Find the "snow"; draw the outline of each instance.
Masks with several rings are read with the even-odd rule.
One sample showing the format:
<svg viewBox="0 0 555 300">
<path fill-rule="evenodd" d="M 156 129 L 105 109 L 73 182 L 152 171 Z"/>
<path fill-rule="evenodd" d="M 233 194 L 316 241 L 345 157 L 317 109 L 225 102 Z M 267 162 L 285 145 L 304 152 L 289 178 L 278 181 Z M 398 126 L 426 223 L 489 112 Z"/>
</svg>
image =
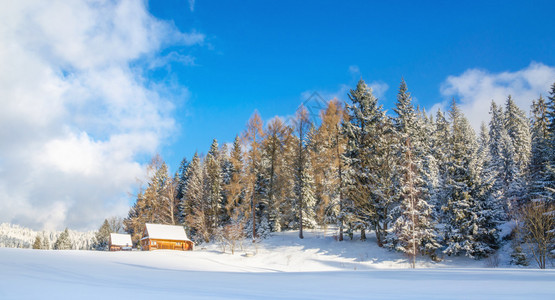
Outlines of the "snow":
<svg viewBox="0 0 555 300">
<path fill-rule="evenodd" d="M 17 225 L 6 223 L 2 223 L 0 226 L 0 247 L 31 248 L 34 241 L 37 235 L 48 240 L 49 247 L 52 248 L 57 239 L 63 231 L 37 231 Z M 95 239 L 95 231 L 82 232 L 71 230 L 69 230 L 69 235 L 72 245 L 72 249 L 76 250 L 79 249 L 92 249 Z"/>
<path fill-rule="evenodd" d="M 0 299 L 93 299 L 122 297 L 136 299 L 160 298 L 165 299 L 262 299 L 439 299 L 553 299 L 555 295 L 555 270 L 508 268 L 502 263 L 503 268 L 484 268 L 484 262 L 461 257 L 456 259 L 446 258 L 442 263 L 434 263 L 420 257 L 416 269 L 408 269 L 408 261 L 399 254 L 377 247 L 372 238 L 364 242 L 357 240 L 336 241 L 333 235 L 319 231 L 306 231 L 304 240 L 298 239 L 297 232 L 278 233 L 267 239 L 255 244 L 245 241 L 244 248 L 234 254 L 222 253 L 219 244 L 200 245 L 193 251 L 173 251 L 167 250 L 120 252 L 88 251 L 62 251 L 0 248 Z"/>
<path fill-rule="evenodd" d="M 147 223 L 146 226 L 147 234 L 150 239 L 178 240 L 179 241 L 185 240 L 189 240 L 186 234 L 183 226 L 171 225 L 153 224 Z"/>
<path fill-rule="evenodd" d="M 110 233 L 110 237 L 111 245 L 122 246 L 132 246 L 133 244 L 131 239 L 131 235 L 127 234 Z"/>
</svg>

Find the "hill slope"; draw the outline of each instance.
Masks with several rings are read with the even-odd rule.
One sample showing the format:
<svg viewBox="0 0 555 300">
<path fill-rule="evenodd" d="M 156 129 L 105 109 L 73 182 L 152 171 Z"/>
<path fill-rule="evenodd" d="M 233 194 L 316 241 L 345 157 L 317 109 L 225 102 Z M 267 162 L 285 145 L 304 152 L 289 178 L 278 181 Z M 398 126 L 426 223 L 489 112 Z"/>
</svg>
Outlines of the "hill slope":
<svg viewBox="0 0 555 300">
<path fill-rule="evenodd" d="M 376 247 L 373 242 L 347 241 L 340 243 L 320 232 L 310 232 L 304 240 L 296 239 L 296 232 L 284 232 L 276 235 L 258 244 L 245 243 L 245 248 L 234 255 L 222 253 L 215 244 L 201 247 L 192 252 L 157 251 L 147 252 L 52 251 L 0 248 L 0 299 L 28 299 L 37 297 L 51 299 L 88 299 L 124 297 L 138 299 L 156 298 L 171 299 L 181 299 L 185 297 L 197 299 L 231 298 L 240 299 L 258 299 L 262 298 L 279 299 L 321 299 L 325 298 L 346 299 L 388 298 L 465 299 L 520 299 L 524 298 L 549 299 L 555 295 L 555 270 L 511 269 L 492 269 L 480 268 L 484 263 L 462 258 L 435 264 L 423 261 L 418 264 L 421 269 L 406 269 L 406 263 L 399 255 Z M 463 269 L 470 262 L 472 267 Z M 254 254 L 246 257 L 245 252 Z"/>
</svg>

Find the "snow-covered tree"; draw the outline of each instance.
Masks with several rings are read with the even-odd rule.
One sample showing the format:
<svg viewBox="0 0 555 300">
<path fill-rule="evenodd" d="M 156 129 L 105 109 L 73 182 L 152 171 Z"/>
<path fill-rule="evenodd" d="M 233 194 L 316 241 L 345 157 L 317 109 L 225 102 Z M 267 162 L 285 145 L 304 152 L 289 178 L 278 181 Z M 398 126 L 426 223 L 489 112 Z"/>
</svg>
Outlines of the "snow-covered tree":
<svg viewBox="0 0 555 300">
<path fill-rule="evenodd" d="M 530 162 L 531 142 L 529 122 L 524 111 L 522 110 L 516 105 L 511 96 L 508 96 L 506 103 L 505 116 L 504 118 L 506 131 L 511 141 L 514 152 L 513 156 L 510 158 L 514 164 L 515 172 L 508 190 L 507 191 L 507 195 L 513 202 L 520 203 L 526 201 L 527 188 L 526 184 L 528 167 Z"/>
<path fill-rule="evenodd" d="M 547 109 L 547 105 L 545 99 L 540 95 L 539 99 L 532 104 L 531 131 L 531 157 L 529 173 L 531 182 L 530 183 L 529 192 L 532 200 L 548 199 L 552 196 L 546 188 L 554 185 L 554 182 L 549 169 L 550 157 L 553 151 L 549 143 L 550 134 L 548 130 L 549 124 Z"/>
<path fill-rule="evenodd" d="M 188 180 L 180 206 L 184 208 L 180 215 L 185 216 L 185 225 L 189 230 L 190 235 L 194 240 L 208 242 L 210 238 L 208 227 L 208 219 L 205 214 L 207 213 L 206 202 L 204 201 L 206 189 L 204 188 L 205 176 L 204 168 L 201 162 L 199 155 L 195 153 L 187 169 L 187 176 Z"/>
<path fill-rule="evenodd" d="M 342 232 L 343 222 L 339 220 L 342 192 L 341 189 L 344 165 L 341 159 L 341 155 L 345 150 L 345 139 L 340 131 L 341 122 L 343 118 L 344 111 L 340 103 L 335 99 L 328 102 L 326 109 L 321 112 L 321 124 L 312 138 L 309 148 L 310 158 L 314 173 L 316 205 L 317 222 L 325 227 L 329 224 L 339 224 L 340 232 L 340 240 L 342 240 Z"/>
<path fill-rule="evenodd" d="M 223 204 L 222 171 L 218 142 L 214 139 L 210 147 L 210 149 L 204 160 L 205 175 L 204 182 L 204 189 L 205 189 L 203 202 L 204 200 L 206 202 L 205 206 L 207 209 L 206 213 L 208 220 L 207 219 L 210 235 L 215 232 L 216 228 L 220 226 L 220 216 L 224 208 Z"/>
<path fill-rule="evenodd" d="M 70 239 L 68 229 L 66 228 L 59 236 L 54 245 L 54 249 L 57 250 L 68 250 L 72 249 L 72 243 Z"/>
<path fill-rule="evenodd" d="M 494 249 L 482 238 L 483 230 L 490 230 L 483 227 L 481 220 L 482 208 L 479 201 L 479 187 L 481 183 L 478 170 L 479 159 L 477 153 L 478 148 L 475 133 L 453 99 L 449 113 L 452 125 L 449 145 L 450 149 L 448 158 L 445 195 L 441 195 L 446 198 L 447 202 L 443 208 L 446 218 L 445 222 L 444 237 L 446 245 L 444 252 L 449 255 L 458 255 L 462 253 L 468 256 L 478 258 L 492 253 Z"/>
<path fill-rule="evenodd" d="M 397 115 L 394 119 L 394 125 L 396 138 L 394 146 L 398 160 L 393 176 L 397 177 L 397 197 L 401 201 L 392 212 L 392 216 L 394 220 L 391 230 L 392 235 L 388 237 L 389 243 L 398 250 L 408 255 L 411 260 L 411 265 L 414 269 L 416 255 L 420 253 L 433 256 L 436 249 L 440 246 L 437 241 L 437 235 L 432 217 L 432 210 L 433 206 L 429 204 L 429 187 L 425 180 L 424 164 L 429 158 L 429 149 L 424 146 L 427 142 L 424 127 L 424 122 L 414 109 L 406 84 L 403 79 L 400 86 L 395 110 Z"/>
<path fill-rule="evenodd" d="M 343 215 L 352 220 L 351 226 L 361 228 L 361 239 L 365 239 L 365 231 L 370 225 L 375 231 L 378 245 L 382 247 L 389 224 L 389 214 L 394 198 L 394 179 L 391 175 L 395 162 L 394 157 L 392 127 L 390 120 L 386 117 L 382 107 L 372 93 L 372 90 L 360 79 L 355 90 L 351 90 L 349 96 L 352 104 L 347 104 L 348 121 L 344 126 L 344 132 L 348 140 L 344 159 L 349 168 L 348 179 L 345 184 L 349 194 L 349 199 L 353 204 L 352 208 L 348 205 L 344 205 Z"/>
<path fill-rule="evenodd" d="M 271 231 L 281 231 L 282 217 L 281 207 L 284 200 L 285 189 L 287 188 L 287 181 L 285 172 L 286 157 L 285 159 L 287 140 L 291 134 L 291 128 L 283 123 L 280 118 L 276 117 L 268 122 L 265 134 L 265 138 L 262 144 L 263 156 L 265 169 L 263 171 L 268 182 L 267 194 L 266 213 Z"/>
<path fill-rule="evenodd" d="M 96 233 L 96 243 L 95 248 L 98 250 L 106 250 L 108 246 L 110 237 L 111 229 L 109 223 L 107 219 L 105 219 L 103 223 Z"/>
<path fill-rule="evenodd" d="M 308 151 L 307 152 L 308 133 L 312 125 L 309 119 L 307 109 L 302 105 L 297 111 L 294 122 L 295 124 L 294 128 L 297 135 L 297 144 L 295 148 L 295 152 L 294 167 L 295 185 L 294 189 L 295 193 L 295 200 L 293 206 L 297 213 L 297 223 L 299 231 L 299 238 L 303 239 L 303 225 L 312 223 L 314 217 L 313 212 L 308 215 L 305 213 L 315 208 L 313 206 L 315 201 L 314 197 L 314 193 L 312 189 L 314 183 L 309 170 L 306 169 L 310 167 Z"/>
<path fill-rule="evenodd" d="M 247 123 L 247 127 L 243 135 L 246 146 L 250 149 L 247 153 L 245 162 L 246 166 L 245 179 L 245 193 L 246 199 L 250 204 L 250 212 L 251 218 L 250 223 L 247 223 L 246 229 L 251 229 L 251 236 L 254 242 L 257 236 L 257 231 L 256 227 L 257 223 L 257 218 L 256 218 L 259 205 L 261 189 L 260 182 L 261 184 L 261 147 L 260 145 L 264 138 L 263 123 L 261 118 L 257 111 L 255 111 Z"/>
</svg>

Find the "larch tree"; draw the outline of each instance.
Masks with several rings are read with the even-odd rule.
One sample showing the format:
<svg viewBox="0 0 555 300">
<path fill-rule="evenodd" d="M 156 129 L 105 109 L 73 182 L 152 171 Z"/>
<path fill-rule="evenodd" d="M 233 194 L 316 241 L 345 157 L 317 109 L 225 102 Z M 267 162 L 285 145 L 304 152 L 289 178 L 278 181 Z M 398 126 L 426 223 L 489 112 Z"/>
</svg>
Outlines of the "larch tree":
<svg viewBox="0 0 555 300">
<path fill-rule="evenodd" d="M 247 217 L 243 215 L 247 209 L 244 207 L 245 201 L 245 182 L 244 169 L 242 145 L 238 136 L 236 136 L 231 151 L 229 160 L 231 164 L 229 183 L 224 186 L 224 190 L 226 191 L 226 208 L 228 216 L 234 216 L 237 218 L 240 216 Z"/>
<path fill-rule="evenodd" d="M 295 176 L 295 187 L 294 187 L 296 198 L 294 208 L 297 212 L 297 220 L 299 232 L 299 238 L 304 239 L 303 230 L 303 226 L 305 223 L 305 218 L 310 219 L 310 217 L 302 214 L 309 210 L 314 200 L 314 193 L 312 189 L 313 181 L 309 168 L 310 167 L 307 145 L 307 139 L 308 133 L 312 125 L 309 118 L 307 109 L 302 105 L 297 111 L 294 121 L 294 128 L 297 136 L 297 144 L 295 148 L 295 158 L 294 162 Z"/>
<path fill-rule="evenodd" d="M 314 137 L 311 147 L 311 160 L 314 172 L 315 188 L 317 203 L 316 211 L 318 222 L 326 227 L 329 224 L 339 224 L 339 239 L 342 240 L 343 230 L 343 223 L 340 219 L 343 171 L 342 153 L 345 151 L 345 139 L 340 130 L 341 123 L 344 115 L 344 111 L 341 105 L 336 98 L 328 102 L 326 109 L 321 111 L 320 115 L 321 119 L 321 123 Z"/>
<path fill-rule="evenodd" d="M 259 198 L 259 190 L 258 181 L 260 173 L 261 157 L 261 153 L 260 144 L 264 138 L 263 123 L 261 118 L 257 111 L 255 111 L 247 123 L 247 127 L 243 135 L 243 139 L 246 145 L 249 149 L 246 158 L 246 177 L 245 181 L 246 187 L 246 196 L 250 204 L 250 208 L 251 220 L 250 225 L 252 228 L 252 238 L 253 244 L 256 240 L 257 234 L 256 226 L 257 222 L 256 216 Z"/>
<path fill-rule="evenodd" d="M 35 240 L 32 246 L 32 249 L 44 249 L 42 248 L 43 244 L 41 236 L 37 234 L 35 238 Z"/>
<path fill-rule="evenodd" d="M 286 184 L 284 168 L 285 160 L 285 148 L 288 142 L 287 140 L 290 136 L 291 128 L 284 124 L 280 118 L 276 117 L 268 122 L 265 134 L 265 138 L 262 143 L 263 155 L 263 159 L 267 162 L 264 172 L 268 180 L 267 213 L 271 231 L 281 231 L 282 215 L 280 208 L 284 199 L 284 191 Z"/>
</svg>

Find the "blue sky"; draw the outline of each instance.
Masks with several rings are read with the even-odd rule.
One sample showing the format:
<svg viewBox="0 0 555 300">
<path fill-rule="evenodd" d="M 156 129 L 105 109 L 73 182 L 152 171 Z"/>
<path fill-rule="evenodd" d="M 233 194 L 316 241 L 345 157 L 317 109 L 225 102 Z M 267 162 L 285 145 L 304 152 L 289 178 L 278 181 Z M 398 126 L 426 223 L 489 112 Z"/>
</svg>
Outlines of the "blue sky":
<svg viewBox="0 0 555 300">
<path fill-rule="evenodd" d="M 252 113 L 257 109 L 265 120 L 292 115 L 300 103 L 315 91 L 327 100 L 336 97 L 342 101 L 360 78 L 364 79 L 387 109 L 393 107 L 400 79 L 404 77 L 416 103 L 432 112 L 444 106 L 454 96 L 475 129 L 488 118 L 488 107 L 492 99 L 501 104 L 510 93 L 519 106 L 528 111 L 532 100 L 548 90 L 555 80 L 555 22 L 552 16 L 555 6 L 553 1 L 251 1 L 160 0 L 154 1 L 120 0 L 84 0 L 64 1 L 6 0 L 0 10 L 0 185 L 0 221 L 24 225 L 36 229 L 97 229 L 107 216 L 126 216 L 138 188 L 145 179 L 145 165 L 154 154 L 160 153 L 174 172 L 184 157 L 191 158 L 195 151 L 206 152 L 215 137 L 221 143 L 231 142 L 241 132 Z"/>
<path fill-rule="evenodd" d="M 493 73 L 519 71 L 534 62 L 555 66 L 555 25 L 551 13 L 555 8 L 552 1 L 476 1 L 464 2 L 442 1 L 345 1 L 339 4 L 335 1 L 242 1 L 241 5 L 228 1 L 195 1 L 192 12 L 188 1 L 149 1 L 149 10 L 155 17 L 173 22 L 182 31 L 196 30 L 206 35 L 205 43 L 192 49 L 171 48 L 166 50 L 194 56 L 195 66 L 175 64 L 155 76 L 178 81 L 190 90 L 190 98 L 176 110 L 176 118 L 181 127 L 178 134 L 162 152 L 173 169 L 183 156 L 191 157 L 195 150 L 205 152 L 214 137 L 223 142 L 229 142 L 241 131 L 252 112 L 257 109 L 264 119 L 291 114 L 308 93 L 316 91 L 325 97 L 331 95 L 346 99 L 346 86 L 351 89 L 361 77 L 366 81 L 389 86 L 380 99 L 386 108 L 393 105 L 400 80 L 404 77 L 417 103 L 427 108 L 446 99 L 440 92 L 440 85 L 450 76 L 459 75 L 470 69 L 481 69 Z"/>
</svg>

